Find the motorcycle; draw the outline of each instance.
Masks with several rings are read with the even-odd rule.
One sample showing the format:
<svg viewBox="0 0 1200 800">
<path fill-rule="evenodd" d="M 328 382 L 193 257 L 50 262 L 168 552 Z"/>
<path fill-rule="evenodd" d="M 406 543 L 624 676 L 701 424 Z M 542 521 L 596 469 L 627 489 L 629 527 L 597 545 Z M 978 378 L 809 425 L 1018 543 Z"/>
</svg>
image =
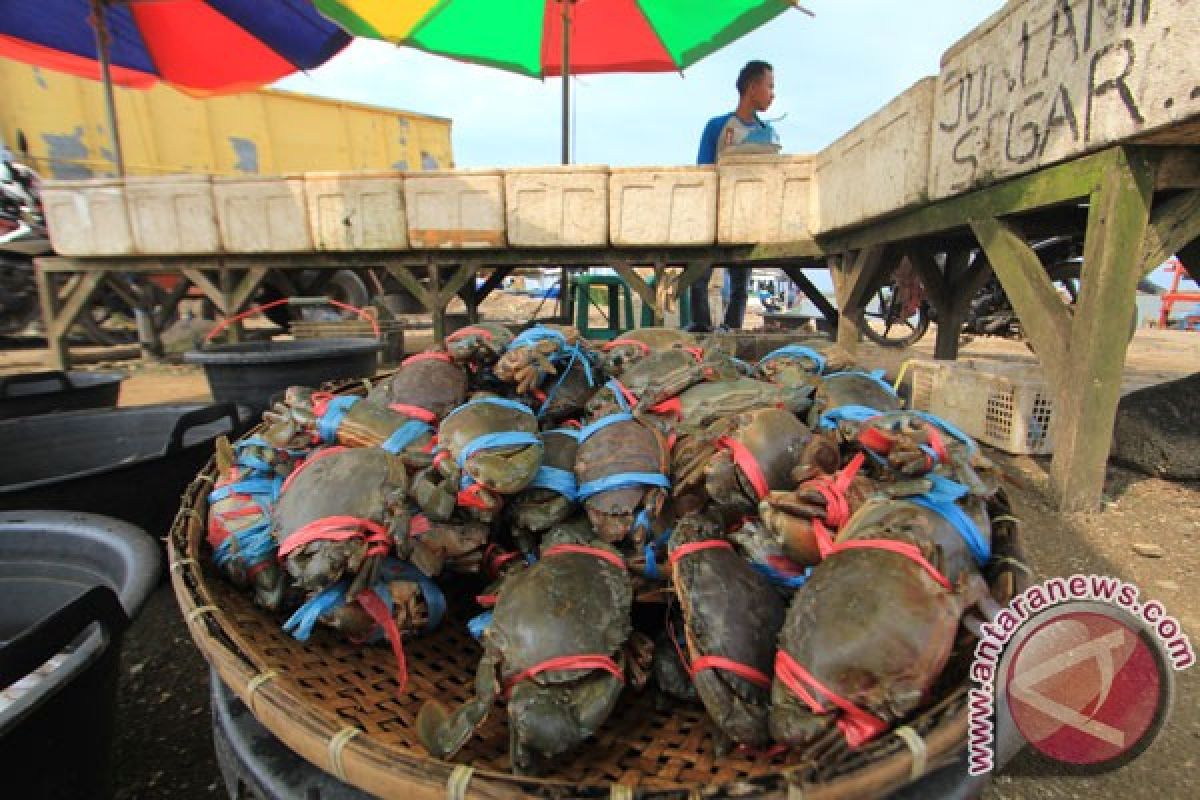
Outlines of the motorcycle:
<svg viewBox="0 0 1200 800">
<path fill-rule="evenodd" d="M 52 253 L 40 203 L 39 182 L 35 173 L 22 165 L 0 159 L 0 335 L 18 334 L 39 317 L 40 309 L 33 267 L 33 258 Z"/>
</svg>

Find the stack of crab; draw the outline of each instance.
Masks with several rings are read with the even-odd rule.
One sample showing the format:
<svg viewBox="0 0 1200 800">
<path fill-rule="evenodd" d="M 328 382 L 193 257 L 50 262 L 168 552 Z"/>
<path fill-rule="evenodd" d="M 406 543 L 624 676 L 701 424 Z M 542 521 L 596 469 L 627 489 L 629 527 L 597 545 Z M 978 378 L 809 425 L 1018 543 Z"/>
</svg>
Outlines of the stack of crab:
<svg viewBox="0 0 1200 800">
<path fill-rule="evenodd" d="M 453 758 L 500 701 L 507 707 L 513 771 L 532 772 L 581 743 L 607 720 L 624 691 L 654 686 L 664 703 L 703 703 L 719 750 L 817 749 L 837 737 L 856 748 L 906 719 L 928 702 L 962 624 L 994 609 L 980 571 L 990 558 L 991 521 L 1006 510 L 991 466 L 972 440 L 937 418 L 908 410 L 881 379 L 803 345 L 784 346 L 751 366 L 679 331 L 643 328 L 594 350 L 571 329 L 537 326 L 515 336 L 501 325 L 483 324 L 459 330 L 439 349 L 414 355 L 363 395 L 334 395 L 294 386 L 251 438 L 218 447 L 218 481 L 210 496 L 208 539 L 215 565 L 301 640 L 323 625 L 356 642 L 386 641 L 394 651 L 402 693 L 407 678 L 403 641 L 445 624 L 466 625 L 483 646 L 474 700 L 452 711 L 429 701 L 417 718 L 421 740 L 435 757 Z"/>
</svg>

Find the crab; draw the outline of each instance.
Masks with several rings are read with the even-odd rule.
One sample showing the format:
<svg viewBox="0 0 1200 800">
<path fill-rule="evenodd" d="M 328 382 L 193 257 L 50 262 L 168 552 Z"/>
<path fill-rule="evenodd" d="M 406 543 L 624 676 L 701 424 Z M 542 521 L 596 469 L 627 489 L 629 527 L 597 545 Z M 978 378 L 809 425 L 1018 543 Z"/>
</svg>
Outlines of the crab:
<svg viewBox="0 0 1200 800">
<path fill-rule="evenodd" d="M 346 578 L 350 581 L 350 596 L 374 584 L 382 557 L 391 551 L 392 541 L 403 540 L 409 520 L 405 502 L 408 486 L 407 473 L 403 461 L 381 449 L 332 447 L 316 452 L 290 475 L 283 487 L 272 518 L 272 533 L 279 544 L 279 558 L 297 585 L 306 592 L 319 592 Z"/>
<path fill-rule="evenodd" d="M 578 446 L 578 431 L 569 427 L 544 431 L 541 435 L 543 446 L 543 460 L 532 482 L 513 498 L 510 508 L 514 524 L 518 529 L 536 534 L 541 534 L 569 517 L 578 508 L 576 500 L 577 486 L 574 471 Z"/>
<path fill-rule="evenodd" d="M 270 610 L 278 610 L 283 604 L 286 589 L 282 571 L 277 561 L 277 542 L 270 534 L 271 516 L 284 478 L 291 469 L 291 460 L 287 451 L 278 451 L 260 437 L 251 437 L 232 446 L 224 436 L 216 441 L 217 478 L 209 497 L 207 540 L 213 550 L 213 561 L 224 576 L 239 588 L 253 588 L 256 603 Z"/>
<path fill-rule="evenodd" d="M 855 370 L 824 375 L 816 381 L 816 389 L 807 421 L 811 427 L 835 428 L 840 420 L 846 418 L 860 421 L 871 411 L 877 413 L 901 409 L 902 402 L 894 390 L 881 379 L 880 374 L 873 374 Z"/>
<path fill-rule="evenodd" d="M 535 325 L 516 336 L 496 364 L 494 370 L 495 376 L 500 380 L 515 386 L 518 394 L 530 394 L 543 385 L 546 379 L 580 360 L 584 361 L 590 373 L 591 357 L 576 328 L 562 326 Z"/>
<path fill-rule="evenodd" d="M 456 409 L 443 420 L 439 428 L 438 441 L 439 449 L 431 467 L 418 473 L 414 481 L 414 496 L 421 508 L 434 520 L 448 520 L 455 506 L 462 506 L 484 521 L 490 521 L 503 505 L 502 496 L 515 494 L 524 489 L 533 479 L 542 461 L 542 444 L 539 436 L 537 419 L 528 407 L 515 401 L 488 395 L 475 398 Z"/>
<path fill-rule="evenodd" d="M 446 600 L 439 587 L 423 573 L 411 564 L 394 558 L 388 558 L 382 563 L 376 584 L 370 588 L 387 607 L 392 621 L 401 636 L 408 637 L 433 631 L 440 625 L 446 611 Z M 319 612 L 316 621 L 355 643 L 377 641 L 385 637 L 378 621 L 360 603 L 343 602 L 332 603 L 328 609 L 314 608 L 314 613 Z M 285 629 L 303 641 L 312 623 L 301 615 L 285 622 Z"/>
<path fill-rule="evenodd" d="M 718 752 L 727 751 L 727 739 L 752 748 L 763 748 L 769 744 L 768 720 L 772 665 L 778 633 L 783 624 L 786 611 L 785 601 L 766 578 L 749 565 L 722 536 L 723 523 L 714 515 L 689 514 L 678 521 L 669 543 L 673 590 L 683 615 L 687 667 L 702 703 L 719 731 Z"/>
<path fill-rule="evenodd" d="M 693 335 L 681 330 L 662 327 L 648 327 L 631 330 L 608 342 L 603 347 L 602 365 L 607 373 L 619 378 L 626 369 L 652 353 L 677 347 L 688 348 L 699 348 L 699 342 Z"/>
<path fill-rule="evenodd" d="M 792 486 L 791 471 L 798 462 L 811 436 L 811 432 L 791 411 L 775 408 L 758 408 L 715 422 L 702 432 L 681 437 L 673 451 L 674 496 L 700 492 L 712 502 L 727 521 L 756 513 L 759 502 L 771 491 Z"/>
<path fill-rule="evenodd" d="M 808 385 L 813 382 L 813 378 L 820 375 L 825 371 L 827 363 L 827 355 L 807 345 L 789 344 L 772 351 L 761 358 L 757 365 L 757 373 L 763 380 L 782 385 Z"/>
<path fill-rule="evenodd" d="M 633 545 L 640 545 L 648 531 L 653 529 L 664 508 L 669 489 L 669 448 L 663 435 L 656 429 L 640 422 L 628 413 L 617 413 L 602 418 L 581 429 L 574 470 L 578 486 L 578 495 L 600 538 L 609 543 L 617 543 L 631 538 Z"/>
<path fill-rule="evenodd" d="M 479 322 L 456 330 L 445 337 L 445 349 L 455 363 L 467 367 L 475 373 L 486 367 L 492 367 L 505 352 L 514 338 L 510 329 L 505 325 L 494 322 Z"/>
<path fill-rule="evenodd" d="M 922 411 L 891 411 L 868 419 L 861 423 L 845 423 L 843 427 L 852 432 L 854 441 L 861 447 L 873 453 L 898 480 L 920 479 L 934 473 L 950 478 L 968 487 L 975 494 L 986 498 L 996 493 L 998 486 L 995 467 L 972 439 L 940 418 Z"/>
<path fill-rule="evenodd" d="M 671 347 L 653 352 L 625 369 L 619 379 L 613 378 L 600 390 L 589 407 L 589 412 L 593 417 L 612 407 L 637 411 L 650 410 L 662 413 L 675 406 L 672 401 L 683 391 L 704 381 L 726 381 L 736 379 L 740 373 L 732 359 L 717 351 L 703 351 L 698 348 Z"/>
<path fill-rule="evenodd" d="M 287 389 L 282 400 L 263 415 L 268 425 L 263 438 L 279 442 L 308 439 L 321 444 L 336 444 L 348 447 L 380 447 L 403 457 L 412 468 L 428 466 L 436 416 L 431 412 L 419 407 L 397 404 L 395 408 L 384 407 L 354 395 L 337 395 L 294 386 Z"/>
<path fill-rule="evenodd" d="M 405 539 L 396 541 L 395 547 L 397 555 L 410 561 L 425 575 L 435 577 L 448 570 L 458 573 L 478 574 L 484 563 L 484 554 L 489 543 L 490 529 L 486 524 L 456 512 L 448 521 L 431 520 L 426 514 L 416 513 L 410 516 Z"/>
<path fill-rule="evenodd" d="M 512 771 L 527 775 L 580 745 L 602 725 L 614 708 L 625 683 L 628 658 L 624 648 L 631 635 L 632 583 L 619 554 L 608 545 L 590 539 L 583 524 L 557 528 L 545 537 L 540 560 L 531 567 L 512 569 L 500 584 L 491 620 L 482 636 L 484 652 L 476 673 L 476 698 L 451 713 L 434 700 L 423 705 L 416 721 L 421 743 L 437 758 L 452 758 L 484 722 L 498 699 L 507 703 Z"/>
<path fill-rule="evenodd" d="M 468 381 L 464 368 L 455 363 L 448 353 L 436 351 L 415 354 L 405 359 L 397 371 L 373 387 L 366 396 L 368 401 L 428 422 L 440 420 L 463 403 L 466 397 Z M 435 420 L 429 420 L 425 414 L 432 414 Z"/>
<path fill-rule="evenodd" d="M 599 369 L 591 363 L 590 357 L 580 355 L 566 358 L 557 377 L 546 380 L 544 384 L 531 390 L 528 396 L 543 426 L 559 425 L 582 416 L 596 391 L 602 376 Z"/>
<path fill-rule="evenodd" d="M 693 432 L 705 429 L 718 420 L 740 413 L 760 408 L 773 407 L 785 409 L 799 416 L 807 412 L 811 404 L 812 389 L 808 387 L 782 387 L 754 379 L 740 378 L 735 380 L 701 383 L 686 390 L 679 397 L 678 409 L 670 412 L 679 423 L 678 427 L 681 432 Z M 638 417 L 651 417 L 659 412 L 648 411 L 644 413 L 639 410 Z"/>
<path fill-rule="evenodd" d="M 963 533 L 939 511 L 913 501 L 878 498 L 866 503 L 840 532 L 806 582 L 796 593 L 779 639 L 770 721 L 771 735 L 782 744 L 804 748 L 823 740 L 836 726 L 852 749 L 864 744 L 919 708 L 927 699 L 949 656 L 966 610 L 991 600 L 979 570 L 989 557 L 990 527 L 983 499 L 967 496 L 959 507 L 974 529 L 970 535 Z"/>
</svg>

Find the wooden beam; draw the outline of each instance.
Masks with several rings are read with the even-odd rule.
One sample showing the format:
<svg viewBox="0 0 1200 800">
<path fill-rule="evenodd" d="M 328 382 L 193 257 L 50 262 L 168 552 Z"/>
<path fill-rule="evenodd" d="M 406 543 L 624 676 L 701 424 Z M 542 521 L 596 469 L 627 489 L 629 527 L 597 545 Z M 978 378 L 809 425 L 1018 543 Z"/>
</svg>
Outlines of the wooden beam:
<svg viewBox="0 0 1200 800">
<path fill-rule="evenodd" d="M 264 267 L 256 267 L 248 270 L 229 297 L 230 311 L 235 314 L 240 312 L 246 305 L 253 294 L 259 287 L 267 275 L 268 269 Z"/>
<path fill-rule="evenodd" d="M 492 272 L 482 285 L 475 292 L 475 302 L 477 306 L 482 304 L 490 294 L 500 287 L 504 279 L 508 277 L 517 267 L 508 266 L 495 267 Z"/>
<path fill-rule="evenodd" d="M 226 298 L 224 292 L 205 275 L 200 269 L 192 267 L 183 267 L 179 271 L 210 300 L 221 314 L 228 316 L 232 313 L 226 306 Z"/>
<path fill-rule="evenodd" d="M 390 265 L 385 268 L 405 289 L 409 291 L 420 304 L 428 311 L 432 311 L 434 300 L 425 286 L 414 276 L 412 271 L 408 266 L 400 265 Z"/>
<path fill-rule="evenodd" d="M 1150 152 L 1157 156 L 1158 162 L 1155 185 L 1159 189 L 1200 188 L 1200 147 L 1175 147 L 1173 148 L 1154 148 Z"/>
<path fill-rule="evenodd" d="M 1088 196 L 1100 183 L 1103 176 L 1116 162 L 1118 148 L 1111 148 L 1095 154 L 1041 170 L 959 196 L 935 202 L 892 218 L 844 233 L 818 237 L 818 243 L 827 252 L 844 252 L 882 243 L 912 239 L 951 229 L 964 227 L 968 220 L 1003 215 L 1050 206 Z"/>
<path fill-rule="evenodd" d="M 652 310 L 656 320 L 661 318 L 661 311 L 659 310 L 655 290 L 647 284 L 645 280 L 636 272 L 628 262 L 613 261 L 611 266 L 626 282 L 631 288 Z"/>
<path fill-rule="evenodd" d="M 1128 341 L 1128 321 L 1134 314 L 1136 286 L 1141 276 L 1144 236 L 1150 217 L 1154 179 L 1153 167 L 1140 151 L 1123 151 L 1119 163 L 1105 174 L 1101 186 L 1090 197 L 1088 226 L 1084 248 L 1080 295 L 1070 335 L 1070 358 L 1064 369 L 1049 377 L 1059 385 L 1055 398 L 1055 450 L 1051 473 L 1062 511 L 1095 511 L 1100 505 Z"/>
<path fill-rule="evenodd" d="M 431 315 L 434 341 L 440 345 L 444 344 L 445 336 L 445 308 L 448 301 L 443 295 L 441 287 L 440 265 L 431 257 L 428 262 L 427 269 L 429 284 L 428 298 L 433 302 L 429 309 Z"/>
<path fill-rule="evenodd" d="M 447 283 L 441 288 L 439 297 L 443 309 L 454 297 L 474 276 L 478 269 L 478 262 L 472 261 L 466 261 L 460 265 Z"/>
<path fill-rule="evenodd" d="M 861 311 L 865 305 L 866 299 L 874 289 L 878 288 L 880 279 L 885 272 L 885 257 L 888 248 L 880 245 L 874 245 L 860 249 L 849 263 L 849 271 L 844 270 L 847 261 L 843 260 L 843 274 L 847 282 L 845 299 L 841 303 L 843 312 L 850 311 Z"/>
<path fill-rule="evenodd" d="M 1037 255 L 1010 223 L 993 218 L 972 220 L 971 225 L 995 272 L 1004 288 L 1048 375 L 1062 375 L 1067 362 L 1067 344 L 1071 326 L 1070 312 L 1057 293 Z"/>
<path fill-rule="evenodd" d="M 54 323 L 57 320 L 60 304 L 52 273 L 43 268 L 42 259 L 34 260 L 34 276 L 38 289 L 43 321 L 46 332 L 48 347 L 48 367 L 65 372 L 70 366 L 69 350 L 64 336 L 58 330 Z"/>
<path fill-rule="evenodd" d="M 1140 275 L 1146 276 L 1171 256 L 1196 239 L 1200 238 L 1200 190 L 1190 190 L 1170 199 L 1154 210 L 1146 231 L 1140 261 Z"/>
<path fill-rule="evenodd" d="M 802 268 L 796 265 L 787 265 L 780 268 L 797 286 L 806 297 L 813 303 L 826 319 L 835 333 L 839 323 L 839 314 L 836 308 L 829 302 L 827 298 L 805 274 Z"/>
<path fill-rule="evenodd" d="M 790 242 L 757 244 L 750 252 L 748 257 L 751 261 L 805 258 L 819 258 L 825 255 L 825 250 L 815 238 Z"/>
<path fill-rule="evenodd" d="M 940 313 L 944 310 L 948 311 L 952 303 L 952 296 L 949 282 L 943 274 L 942 269 L 937 263 L 933 252 L 924 247 L 910 246 L 903 251 L 911 266 L 920 279 L 928 297 L 936 310 Z"/>
</svg>

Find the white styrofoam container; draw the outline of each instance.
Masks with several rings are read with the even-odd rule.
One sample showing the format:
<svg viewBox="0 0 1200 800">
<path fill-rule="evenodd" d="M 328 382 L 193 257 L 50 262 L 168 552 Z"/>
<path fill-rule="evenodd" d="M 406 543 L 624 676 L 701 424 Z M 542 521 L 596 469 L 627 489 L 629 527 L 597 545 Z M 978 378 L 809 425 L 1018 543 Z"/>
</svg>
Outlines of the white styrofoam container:
<svg viewBox="0 0 1200 800">
<path fill-rule="evenodd" d="M 1042 455 L 1052 453 L 1055 422 L 1052 390 L 1048 387 L 1037 366 L 1031 364 L 986 362 L 965 359 L 958 361 L 911 361 L 912 406 L 943 418 L 980 442 L 1015 455 Z"/>
<path fill-rule="evenodd" d="M 505 170 L 506 216 L 509 242 L 514 246 L 542 247 L 557 246 L 603 246 L 607 244 L 608 230 L 608 168 L 604 166 L 552 166 Z"/>
<path fill-rule="evenodd" d="M 814 157 L 810 155 L 785 156 L 775 155 L 730 155 L 718 161 L 719 195 L 717 222 L 717 241 L 722 244 L 753 244 L 773 242 L 793 242 L 812 238 L 811 217 L 812 178 Z"/>
<path fill-rule="evenodd" d="M 63 256 L 108 256 L 131 255 L 136 252 L 131 230 L 122 181 L 111 179 L 92 179 L 73 181 L 47 181 L 42 188 L 42 199 L 50 239 L 56 253 Z"/>
<path fill-rule="evenodd" d="M 855 225 L 915 205 L 928 197 L 930 146 L 936 78 L 928 77 L 919 81 L 817 154 L 814 170 L 814 233 L 819 234 Z"/>
<path fill-rule="evenodd" d="M 210 254 L 221 250 L 210 175 L 180 175 L 147 177 L 131 176 L 125 180 L 125 195 L 135 247 L 140 254 Z"/>
<path fill-rule="evenodd" d="M 497 170 L 449 170 L 405 174 L 404 189 L 408 236 L 411 247 L 418 249 L 451 248 L 493 248 L 506 246 L 503 173 Z"/>
<path fill-rule="evenodd" d="M 611 243 L 619 246 L 686 245 L 708 245 L 716 242 L 717 192 L 717 174 L 714 166 L 656 167 L 616 168 L 611 171 L 609 190 Z"/>
<path fill-rule="evenodd" d="M 318 249 L 337 251 L 368 250 L 402 250 L 408 248 L 408 240 L 402 175 L 396 172 L 360 173 L 330 172 L 311 172 L 304 175 L 307 209 L 313 240 Z"/>
<path fill-rule="evenodd" d="M 226 251 L 242 253 L 299 252 L 313 250 L 305 201 L 304 181 L 302 177 L 218 177 L 213 179 L 213 190 L 222 245 Z"/>
</svg>

